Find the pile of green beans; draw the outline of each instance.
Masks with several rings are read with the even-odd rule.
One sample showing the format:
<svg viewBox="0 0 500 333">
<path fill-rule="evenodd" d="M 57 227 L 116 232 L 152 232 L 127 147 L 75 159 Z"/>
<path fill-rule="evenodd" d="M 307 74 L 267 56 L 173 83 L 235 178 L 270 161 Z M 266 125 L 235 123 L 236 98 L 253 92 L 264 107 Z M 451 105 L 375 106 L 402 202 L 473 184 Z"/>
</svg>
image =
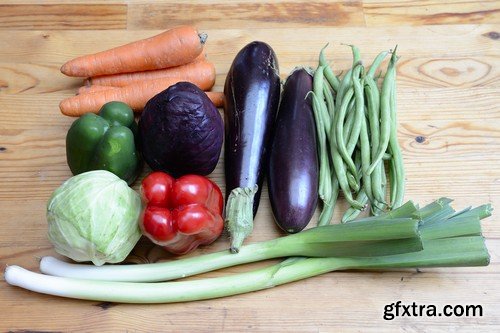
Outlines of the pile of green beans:
<svg viewBox="0 0 500 333">
<path fill-rule="evenodd" d="M 312 99 L 318 137 L 318 150 L 320 165 L 319 188 L 319 196 L 323 204 L 318 225 L 329 225 L 340 191 L 351 207 L 343 214 L 342 222 L 347 222 L 356 218 L 361 212 L 369 207 L 372 215 L 378 215 L 401 206 L 403 202 L 405 184 L 402 154 L 397 138 L 396 81 L 396 49 L 393 50 L 384 77 L 380 79 L 375 76 L 377 70 L 390 52 L 384 51 L 377 55 L 367 72 L 363 66 L 359 49 L 352 44 L 353 66 L 341 77 L 335 75 L 324 54 L 325 47 L 320 51 L 319 64 L 314 73 Z"/>
</svg>

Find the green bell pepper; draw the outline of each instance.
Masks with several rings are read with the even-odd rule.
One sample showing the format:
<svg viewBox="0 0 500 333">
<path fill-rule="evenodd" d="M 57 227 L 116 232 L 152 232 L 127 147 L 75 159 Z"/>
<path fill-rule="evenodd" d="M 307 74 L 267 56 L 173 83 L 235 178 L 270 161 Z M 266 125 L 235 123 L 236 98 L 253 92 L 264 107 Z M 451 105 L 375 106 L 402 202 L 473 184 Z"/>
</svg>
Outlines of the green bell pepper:
<svg viewBox="0 0 500 333">
<path fill-rule="evenodd" d="M 140 157 L 136 147 L 137 127 L 132 109 L 127 104 L 120 102 L 109 102 L 102 107 L 98 114 L 88 113 L 73 122 L 66 136 L 66 149 L 67 163 L 74 175 L 93 170 L 108 170 L 124 180 L 130 185 L 136 178 L 140 171 L 142 165 Z"/>
</svg>

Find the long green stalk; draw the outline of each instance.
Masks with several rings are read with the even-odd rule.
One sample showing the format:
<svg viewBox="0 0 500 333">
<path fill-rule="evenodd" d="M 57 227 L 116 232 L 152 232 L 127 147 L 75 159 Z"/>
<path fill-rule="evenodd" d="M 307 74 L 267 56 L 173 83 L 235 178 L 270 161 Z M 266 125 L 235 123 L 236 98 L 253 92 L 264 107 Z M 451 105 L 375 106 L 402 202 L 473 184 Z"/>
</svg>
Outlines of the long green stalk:
<svg viewBox="0 0 500 333">
<path fill-rule="evenodd" d="M 367 258 L 291 258 L 272 266 L 250 272 L 214 278 L 186 281 L 155 283 L 143 283 L 96 281 L 50 276 L 31 272 L 18 266 L 8 266 L 5 273 L 5 279 L 10 284 L 41 293 L 72 298 L 110 302 L 131 303 L 163 303 L 182 302 L 216 298 L 245 293 L 269 288 L 333 271 L 347 269 L 387 269 L 416 267 L 420 268 L 427 267 L 480 266 L 489 265 L 489 256 L 482 237 L 474 237 L 460 237 L 441 240 L 431 240 L 426 242 L 424 250 L 413 253 Z"/>
<path fill-rule="evenodd" d="M 300 233 L 263 242 L 242 246 L 239 253 L 232 254 L 225 251 L 179 260 L 168 262 L 132 265 L 110 265 L 98 267 L 89 265 L 71 264 L 63 262 L 51 257 L 42 258 L 40 268 L 43 273 L 76 278 L 83 276 L 87 279 L 144 282 L 164 281 L 181 278 L 227 267 L 274 258 L 296 256 L 319 257 L 334 256 L 338 257 L 349 256 L 372 256 L 417 251 L 422 248 L 421 242 L 418 236 L 418 219 L 402 218 L 374 220 L 343 225 L 338 224 L 325 226 L 309 229 Z"/>
<path fill-rule="evenodd" d="M 162 263 L 135 265 L 111 265 L 98 267 L 89 265 L 71 264 L 49 257 L 43 258 L 40 265 L 41 271 L 47 274 L 77 278 L 83 276 L 87 279 L 146 282 L 151 281 L 161 281 L 180 278 L 236 265 L 283 256 L 324 256 L 329 255 L 338 257 L 342 254 L 349 256 L 361 255 L 366 251 L 371 251 L 370 256 L 387 254 L 397 250 L 404 252 L 411 246 L 418 247 L 413 238 L 414 232 L 408 228 L 417 216 L 421 221 L 418 232 L 423 240 L 439 239 L 480 234 L 479 220 L 491 215 L 491 205 L 485 205 L 465 212 L 460 215 L 453 216 L 454 212 L 450 205 L 451 200 L 442 198 L 420 209 L 413 202 L 409 201 L 397 209 L 383 214 L 378 217 L 368 217 L 348 224 L 351 228 L 343 228 L 339 225 L 334 225 L 310 229 L 301 233 L 265 242 L 243 246 L 239 254 L 229 254 L 225 251 L 186 259 Z M 391 242 L 381 241 L 381 237 L 387 240 L 398 238 L 409 237 L 403 242 L 399 240 Z M 437 218 L 441 218 L 440 222 L 434 222 Z M 362 242 L 372 239 L 371 243 Z"/>
</svg>

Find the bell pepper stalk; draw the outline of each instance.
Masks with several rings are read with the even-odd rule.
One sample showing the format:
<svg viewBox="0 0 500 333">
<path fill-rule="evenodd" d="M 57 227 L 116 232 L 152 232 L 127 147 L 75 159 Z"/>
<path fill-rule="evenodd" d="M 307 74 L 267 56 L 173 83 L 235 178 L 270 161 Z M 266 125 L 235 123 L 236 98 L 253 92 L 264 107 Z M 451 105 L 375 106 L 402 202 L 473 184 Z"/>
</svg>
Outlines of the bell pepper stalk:
<svg viewBox="0 0 500 333">
<path fill-rule="evenodd" d="M 223 204 L 223 199 L 221 191 L 217 185 L 206 177 L 195 175 L 185 175 L 177 179 L 164 172 L 158 171 L 150 174 L 143 179 L 141 186 L 142 197 L 146 205 L 140 225 L 143 235 L 147 236 L 153 243 L 161 246 L 169 252 L 178 255 L 185 254 L 195 249 L 200 245 L 208 245 L 219 237 L 223 229 L 224 224 L 222 216 Z"/>
<path fill-rule="evenodd" d="M 94 170 L 106 170 L 111 172 L 126 181 L 129 185 L 133 183 L 140 172 L 142 164 L 137 148 L 136 141 L 137 126 L 132 109 L 125 103 L 115 101 L 104 104 L 98 114 L 88 113 L 75 120 L 69 130 L 66 137 L 66 151 L 67 163 L 71 171 L 75 175 Z"/>
</svg>

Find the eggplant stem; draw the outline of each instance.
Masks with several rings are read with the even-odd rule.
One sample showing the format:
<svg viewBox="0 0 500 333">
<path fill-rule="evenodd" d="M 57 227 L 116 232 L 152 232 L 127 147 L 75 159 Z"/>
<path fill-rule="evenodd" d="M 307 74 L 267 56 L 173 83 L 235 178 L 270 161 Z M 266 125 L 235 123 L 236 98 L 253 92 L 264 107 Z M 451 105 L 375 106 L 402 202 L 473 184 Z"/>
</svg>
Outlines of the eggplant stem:
<svg viewBox="0 0 500 333">
<path fill-rule="evenodd" d="M 230 235 L 230 253 L 238 253 L 240 248 L 242 245 L 244 240 L 253 230 L 253 204 L 255 195 L 258 189 L 258 184 L 252 187 L 236 188 L 232 190 L 228 197 L 226 208 L 226 215 L 225 220 L 228 231 Z"/>
</svg>

